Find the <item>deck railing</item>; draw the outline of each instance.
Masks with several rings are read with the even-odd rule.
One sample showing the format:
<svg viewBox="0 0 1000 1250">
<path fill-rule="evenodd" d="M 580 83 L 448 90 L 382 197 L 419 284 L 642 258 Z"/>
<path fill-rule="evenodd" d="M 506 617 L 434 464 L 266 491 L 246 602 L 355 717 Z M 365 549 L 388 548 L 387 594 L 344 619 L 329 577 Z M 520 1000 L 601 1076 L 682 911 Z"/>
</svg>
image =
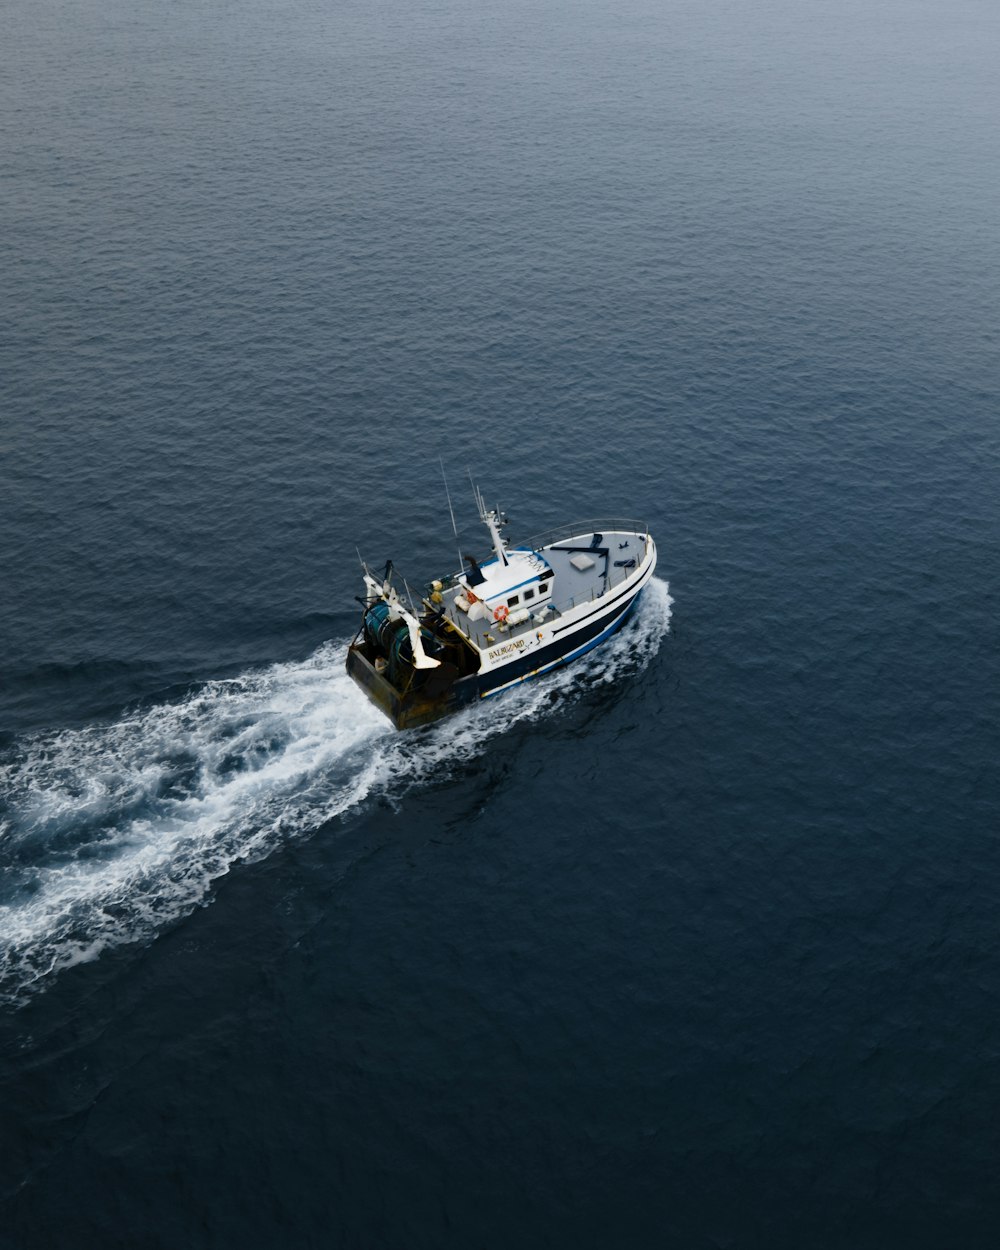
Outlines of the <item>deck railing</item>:
<svg viewBox="0 0 1000 1250">
<path fill-rule="evenodd" d="M 574 538 L 580 538 L 597 533 L 617 532 L 640 535 L 648 539 L 648 527 L 635 519 L 602 519 L 577 521 L 569 526 L 553 527 L 525 540 L 510 544 L 510 551 L 538 550 L 548 545 L 572 542 Z M 469 571 L 463 568 L 441 580 L 444 588 L 448 589 L 455 585 L 460 577 Z M 481 566 L 497 558 L 492 549 L 476 560 Z"/>
<path fill-rule="evenodd" d="M 524 541 L 511 544 L 511 550 L 528 550 L 537 549 L 554 543 L 561 544 L 570 542 L 574 539 L 597 533 L 615 532 L 648 535 L 646 524 L 634 519 L 620 518 L 601 518 L 576 522 L 568 526 L 553 527 Z"/>
</svg>

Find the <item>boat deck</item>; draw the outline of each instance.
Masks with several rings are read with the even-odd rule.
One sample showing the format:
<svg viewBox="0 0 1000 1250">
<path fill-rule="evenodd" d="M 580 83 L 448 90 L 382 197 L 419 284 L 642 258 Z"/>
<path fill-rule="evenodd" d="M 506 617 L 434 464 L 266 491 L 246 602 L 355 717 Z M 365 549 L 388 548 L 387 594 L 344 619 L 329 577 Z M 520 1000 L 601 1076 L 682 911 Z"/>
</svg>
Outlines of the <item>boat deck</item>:
<svg viewBox="0 0 1000 1250">
<path fill-rule="evenodd" d="M 632 575 L 646 557 L 647 535 L 620 531 L 606 531 L 598 535 L 593 532 L 568 537 L 538 550 L 554 572 L 551 600 L 532 611 L 528 619 L 517 626 L 502 625 L 490 619 L 471 620 L 454 602 L 463 588 L 456 583 L 443 592 L 445 616 L 481 651 L 549 623 L 581 604 L 596 600 Z M 584 569 L 576 568 L 572 562 L 575 556 L 586 556 L 593 562 Z"/>
<path fill-rule="evenodd" d="M 485 650 L 492 646 L 538 628 L 543 623 L 552 621 L 561 615 L 560 611 L 549 605 L 532 612 L 527 621 L 515 626 L 502 625 L 488 618 L 472 620 L 454 604 L 455 599 L 461 591 L 460 585 L 444 592 L 445 615 L 479 650 Z"/>
</svg>

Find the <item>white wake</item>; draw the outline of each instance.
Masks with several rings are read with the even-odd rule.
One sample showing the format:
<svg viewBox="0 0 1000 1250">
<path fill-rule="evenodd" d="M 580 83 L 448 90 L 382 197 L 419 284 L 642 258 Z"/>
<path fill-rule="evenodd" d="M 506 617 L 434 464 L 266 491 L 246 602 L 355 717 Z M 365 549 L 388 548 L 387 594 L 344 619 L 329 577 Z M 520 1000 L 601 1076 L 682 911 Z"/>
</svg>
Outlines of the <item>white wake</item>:
<svg viewBox="0 0 1000 1250">
<path fill-rule="evenodd" d="M 671 599 L 666 583 L 655 579 L 646 587 L 632 622 L 603 646 L 566 668 L 419 731 L 397 734 L 343 670 L 345 644 L 327 643 L 304 662 L 273 665 L 232 680 L 212 681 L 181 702 L 140 709 L 111 724 L 44 734 L 23 740 L 0 767 L 0 1000 L 19 1002 L 56 972 L 122 943 L 143 941 L 208 899 L 213 882 L 239 860 L 260 858 L 285 838 L 307 834 L 375 793 L 398 792 L 481 750 L 492 735 L 553 708 L 552 692 L 566 695 L 643 668 L 656 653 L 669 624 Z"/>
</svg>

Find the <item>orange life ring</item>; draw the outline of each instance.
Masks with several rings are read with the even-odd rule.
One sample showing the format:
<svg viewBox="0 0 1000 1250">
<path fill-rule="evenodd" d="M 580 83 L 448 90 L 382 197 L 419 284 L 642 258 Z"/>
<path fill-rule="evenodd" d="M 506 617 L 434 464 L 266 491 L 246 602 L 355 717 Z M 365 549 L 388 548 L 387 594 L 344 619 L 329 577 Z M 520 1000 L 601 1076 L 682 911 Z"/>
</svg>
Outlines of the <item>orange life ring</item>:
<svg viewBox="0 0 1000 1250">
<path fill-rule="evenodd" d="M 500 623 L 502 623 L 506 621 L 509 615 L 509 610 L 506 604 L 501 604 L 494 610 L 494 620 Z"/>
<path fill-rule="evenodd" d="M 466 598 L 470 605 L 471 605 L 479 601 L 478 598 L 471 589 L 466 589 Z"/>
</svg>

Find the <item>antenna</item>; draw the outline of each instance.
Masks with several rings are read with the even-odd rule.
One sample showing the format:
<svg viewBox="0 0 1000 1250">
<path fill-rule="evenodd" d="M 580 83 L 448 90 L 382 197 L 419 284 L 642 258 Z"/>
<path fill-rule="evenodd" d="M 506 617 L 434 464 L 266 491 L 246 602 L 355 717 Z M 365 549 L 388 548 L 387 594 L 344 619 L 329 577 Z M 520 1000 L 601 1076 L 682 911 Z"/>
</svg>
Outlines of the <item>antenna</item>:
<svg viewBox="0 0 1000 1250">
<path fill-rule="evenodd" d="M 452 523 L 454 536 L 458 539 L 458 533 L 446 475 L 442 457 L 438 456 L 443 480 L 445 487 L 447 500 Z"/>
<path fill-rule="evenodd" d="M 456 541 L 456 547 L 459 557 L 458 568 L 460 572 L 463 564 L 458 532 L 456 523 L 442 456 L 439 456 L 439 461 L 452 523 L 454 536 Z"/>
<path fill-rule="evenodd" d="M 467 468 L 469 478 L 473 491 L 479 514 L 481 520 L 485 520 L 485 514 L 486 510 L 482 494 L 472 478 L 471 469 Z"/>
</svg>

